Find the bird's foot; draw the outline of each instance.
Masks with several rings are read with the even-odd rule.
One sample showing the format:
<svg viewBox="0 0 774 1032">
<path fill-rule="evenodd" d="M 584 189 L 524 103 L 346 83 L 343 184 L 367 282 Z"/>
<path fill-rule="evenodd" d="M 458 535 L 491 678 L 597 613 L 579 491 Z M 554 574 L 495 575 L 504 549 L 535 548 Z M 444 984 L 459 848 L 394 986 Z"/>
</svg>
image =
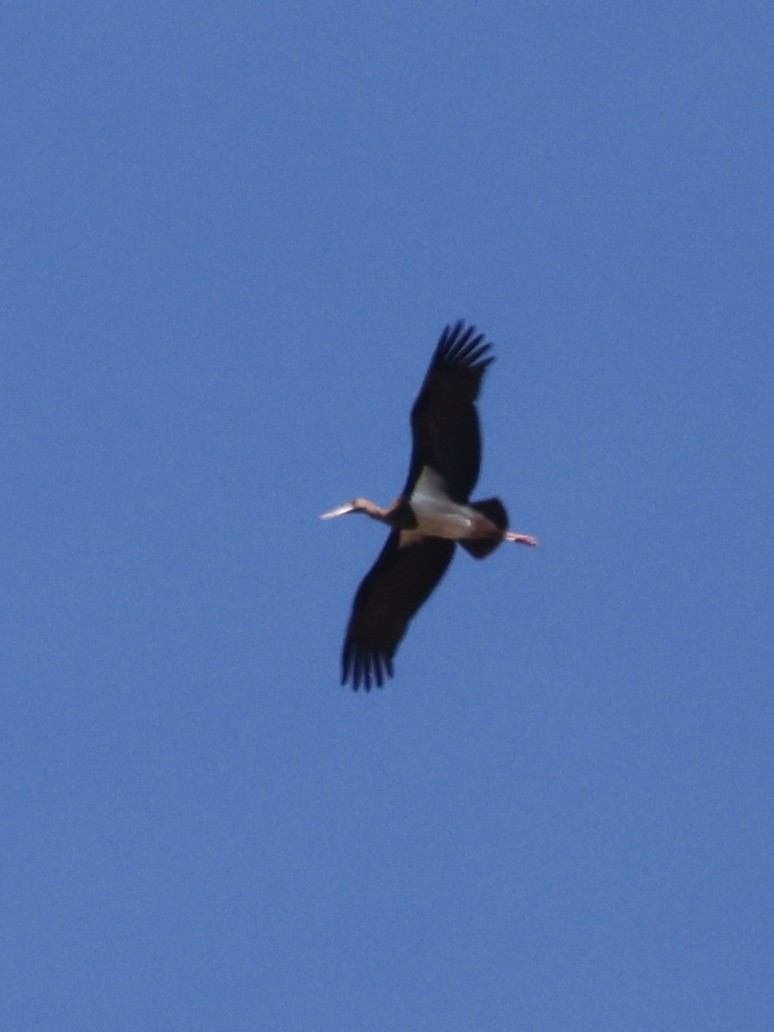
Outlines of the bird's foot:
<svg viewBox="0 0 774 1032">
<path fill-rule="evenodd" d="M 505 540 L 535 547 L 539 544 L 536 538 L 530 535 L 518 534 L 508 531 L 506 531 L 504 535 Z"/>
</svg>

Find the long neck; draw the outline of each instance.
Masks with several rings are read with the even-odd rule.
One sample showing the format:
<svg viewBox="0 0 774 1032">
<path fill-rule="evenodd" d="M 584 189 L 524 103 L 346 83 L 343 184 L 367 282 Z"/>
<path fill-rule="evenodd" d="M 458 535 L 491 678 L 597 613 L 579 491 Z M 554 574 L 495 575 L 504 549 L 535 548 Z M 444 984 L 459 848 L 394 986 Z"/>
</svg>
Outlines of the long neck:
<svg viewBox="0 0 774 1032">
<path fill-rule="evenodd" d="M 415 528 L 418 523 L 410 505 L 406 499 L 401 496 L 387 508 L 382 508 L 369 500 L 360 498 L 355 501 L 355 509 L 378 521 L 397 529 L 406 530 Z"/>
</svg>

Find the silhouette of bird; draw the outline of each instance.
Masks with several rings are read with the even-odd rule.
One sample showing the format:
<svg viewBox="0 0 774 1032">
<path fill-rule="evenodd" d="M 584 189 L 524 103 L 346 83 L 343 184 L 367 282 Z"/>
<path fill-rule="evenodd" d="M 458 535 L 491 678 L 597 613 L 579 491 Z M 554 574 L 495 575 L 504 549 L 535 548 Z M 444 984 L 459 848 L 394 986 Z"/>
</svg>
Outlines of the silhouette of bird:
<svg viewBox="0 0 774 1032">
<path fill-rule="evenodd" d="M 504 541 L 537 546 L 535 537 L 509 531 L 507 510 L 498 498 L 468 501 L 480 472 L 481 442 L 479 423 L 475 405 L 484 373 L 493 360 L 491 346 L 475 328 L 460 321 L 444 328 L 411 413 L 413 448 L 408 476 L 401 494 L 385 509 L 362 497 L 323 514 L 324 520 L 359 511 L 392 528 L 383 549 L 356 592 L 343 646 L 341 681 L 369 691 L 374 683 L 380 687 L 394 674 L 393 658 L 411 620 L 438 584 L 449 565 L 457 542 L 477 560 L 487 557 Z"/>
</svg>

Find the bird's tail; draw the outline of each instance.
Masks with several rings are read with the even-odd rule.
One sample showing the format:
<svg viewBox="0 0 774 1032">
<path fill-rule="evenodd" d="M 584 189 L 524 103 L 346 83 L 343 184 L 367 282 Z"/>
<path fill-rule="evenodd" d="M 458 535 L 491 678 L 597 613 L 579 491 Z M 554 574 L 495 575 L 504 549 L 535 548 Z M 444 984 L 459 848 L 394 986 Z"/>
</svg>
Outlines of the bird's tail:
<svg viewBox="0 0 774 1032">
<path fill-rule="evenodd" d="M 496 497 L 469 503 L 470 507 L 474 509 L 480 513 L 500 530 L 505 531 L 508 526 L 508 514 L 502 502 Z M 476 559 L 483 559 L 492 553 L 502 542 L 502 537 L 485 537 L 462 540 L 457 542 Z"/>
</svg>

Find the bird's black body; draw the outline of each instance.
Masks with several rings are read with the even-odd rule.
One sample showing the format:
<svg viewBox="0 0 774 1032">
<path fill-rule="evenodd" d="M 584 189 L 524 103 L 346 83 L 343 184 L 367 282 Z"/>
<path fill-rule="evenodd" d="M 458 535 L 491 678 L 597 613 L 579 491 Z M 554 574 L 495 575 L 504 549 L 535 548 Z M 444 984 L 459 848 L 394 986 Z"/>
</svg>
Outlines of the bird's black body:
<svg viewBox="0 0 774 1032">
<path fill-rule="evenodd" d="M 342 683 L 350 682 L 355 690 L 362 686 L 367 691 L 393 675 L 393 656 L 412 618 L 444 576 L 458 541 L 472 556 L 482 559 L 507 539 L 533 544 L 535 539 L 508 533 L 506 509 L 497 498 L 473 503 L 468 502 L 479 475 L 481 456 L 480 428 L 475 405 L 484 372 L 493 360 L 483 336 L 461 321 L 443 331 L 411 413 L 413 448 L 409 472 L 403 491 L 394 504 L 385 510 L 361 499 L 326 516 L 361 510 L 392 527 L 383 549 L 356 593 L 342 652 Z"/>
</svg>

